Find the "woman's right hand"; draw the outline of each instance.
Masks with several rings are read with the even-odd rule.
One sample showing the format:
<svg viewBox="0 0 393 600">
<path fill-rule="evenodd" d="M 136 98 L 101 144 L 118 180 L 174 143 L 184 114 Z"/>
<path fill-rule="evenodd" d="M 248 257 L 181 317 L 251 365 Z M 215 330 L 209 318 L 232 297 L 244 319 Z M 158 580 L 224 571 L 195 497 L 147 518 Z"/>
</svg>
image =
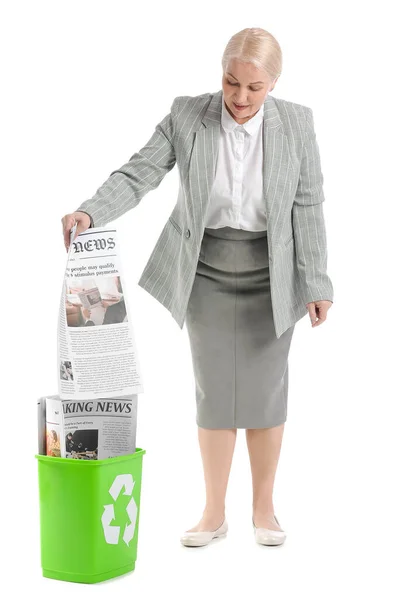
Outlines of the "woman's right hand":
<svg viewBox="0 0 393 600">
<path fill-rule="evenodd" d="M 70 233 L 71 229 L 77 221 L 77 227 L 76 231 L 75 238 L 81 233 L 88 229 L 91 223 L 90 217 L 86 212 L 77 211 L 66 215 L 61 219 L 63 230 L 64 242 L 67 253 L 68 252 L 70 243 Z"/>
</svg>

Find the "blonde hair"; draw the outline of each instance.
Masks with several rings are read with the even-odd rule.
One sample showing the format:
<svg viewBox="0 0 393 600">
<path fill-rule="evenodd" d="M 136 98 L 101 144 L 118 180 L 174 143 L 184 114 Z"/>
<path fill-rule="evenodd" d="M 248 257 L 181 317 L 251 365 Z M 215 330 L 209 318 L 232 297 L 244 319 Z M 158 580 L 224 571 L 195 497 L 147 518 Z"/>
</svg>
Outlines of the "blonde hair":
<svg viewBox="0 0 393 600">
<path fill-rule="evenodd" d="M 227 70 L 230 60 L 235 58 L 243 62 L 249 62 L 258 68 L 263 68 L 268 74 L 272 82 L 281 75 L 282 65 L 282 54 L 280 46 L 276 39 L 267 31 L 263 29 L 254 27 L 244 29 L 233 35 L 230 39 L 225 49 L 222 59 L 222 67 L 224 72 Z"/>
</svg>

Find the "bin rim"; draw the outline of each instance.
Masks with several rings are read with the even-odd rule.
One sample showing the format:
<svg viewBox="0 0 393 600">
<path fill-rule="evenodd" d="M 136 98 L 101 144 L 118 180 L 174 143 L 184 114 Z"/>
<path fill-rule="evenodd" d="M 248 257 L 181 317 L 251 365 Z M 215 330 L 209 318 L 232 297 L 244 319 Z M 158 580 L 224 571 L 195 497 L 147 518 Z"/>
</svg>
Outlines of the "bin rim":
<svg viewBox="0 0 393 600">
<path fill-rule="evenodd" d="M 146 452 L 146 450 L 141 448 L 137 447 L 134 453 L 104 459 L 88 460 L 71 459 L 71 458 L 49 456 L 41 454 L 35 454 L 35 458 L 40 461 L 47 462 L 52 462 L 56 461 L 59 465 L 61 463 L 74 466 L 77 465 L 83 468 L 94 466 L 99 466 L 122 462 L 128 461 L 134 459 L 138 459 L 142 457 Z"/>
</svg>

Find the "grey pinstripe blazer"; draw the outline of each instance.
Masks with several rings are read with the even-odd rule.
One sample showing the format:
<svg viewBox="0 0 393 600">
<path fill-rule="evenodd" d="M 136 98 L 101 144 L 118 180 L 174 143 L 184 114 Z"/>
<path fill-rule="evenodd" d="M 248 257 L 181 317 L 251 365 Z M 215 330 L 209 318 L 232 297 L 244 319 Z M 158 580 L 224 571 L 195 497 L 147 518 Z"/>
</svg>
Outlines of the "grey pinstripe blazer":
<svg viewBox="0 0 393 600">
<path fill-rule="evenodd" d="M 149 141 L 120 168 L 112 172 L 92 198 L 85 201 L 76 210 L 87 212 L 91 217 L 93 227 L 104 226 L 136 206 L 147 192 L 157 187 L 165 176 L 177 163 L 180 179 L 177 201 L 159 237 L 139 280 L 138 284 L 165 306 L 182 329 L 195 274 L 205 225 L 206 212 L 214 179 L 220 132 L 222 89 L 215 93 L 207 93 L 196 96 L 179 96 L 174 99 L 170 111 L 156 127 Z M 275 328 L 277 339 L 289 327 L 308 313 L 306 303 L 319 300 L 333 300 L 333 287 L 327 272 L 327 243 L 323 211 L 324 193 L 319 150 L 314 130 L 312 110 L 305 106 L 274 97 L 269 94 L 265 99 L 263 128 L 263 191 L 266 202 L 271 292 Z"/>
</svg>

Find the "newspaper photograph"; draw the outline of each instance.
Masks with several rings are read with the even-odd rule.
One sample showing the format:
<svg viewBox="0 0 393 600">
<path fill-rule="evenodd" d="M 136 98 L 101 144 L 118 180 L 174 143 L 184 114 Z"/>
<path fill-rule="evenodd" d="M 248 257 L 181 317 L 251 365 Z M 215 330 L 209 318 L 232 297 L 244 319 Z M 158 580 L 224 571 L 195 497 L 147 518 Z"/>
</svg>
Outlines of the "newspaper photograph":
<svg viewBox="0 0 393 600">
<path fill-rule="evenodd" d="M 119 242 L 116 231 L 112 228 L 101 227 L 88 229 L 75 238 L 76 224 L 72 229 L 59 311 L 58 328 L 58 390 L 61 399 L 87 400 L 99 398 L 109 398 L 144 393 L 142 375 L 123 281 L 119 249 Z"/>
<path fill-rule="evenodd" d="M 132 395 L 119 398 L 106 398 L 83 401 L 69 400 L 63 400 L 57 394 L 40 398 L 38 402 L 38 409 L 39 433 L 38 444 L 40 453 L 50 456 L 83 460 L 94 460 L 110 458 L 134 453 L 136 449 L 137 395 Z M 46 430 L 46 448 L 42 446 L 42 429 Z"/>
<path fill-rule="evenodd" d="M 45 452 L 41 452 L 48 456 L 61 457 L 65 455 L 65 448 L 64 437 L 62 431 L 63 425 L 61 400 L 60 400 L 58 395 L 48 398 L 41 398 L 38 404 L 41 409 L 41 415 L 44 419 L 45 437 Z"/>
</svg>

